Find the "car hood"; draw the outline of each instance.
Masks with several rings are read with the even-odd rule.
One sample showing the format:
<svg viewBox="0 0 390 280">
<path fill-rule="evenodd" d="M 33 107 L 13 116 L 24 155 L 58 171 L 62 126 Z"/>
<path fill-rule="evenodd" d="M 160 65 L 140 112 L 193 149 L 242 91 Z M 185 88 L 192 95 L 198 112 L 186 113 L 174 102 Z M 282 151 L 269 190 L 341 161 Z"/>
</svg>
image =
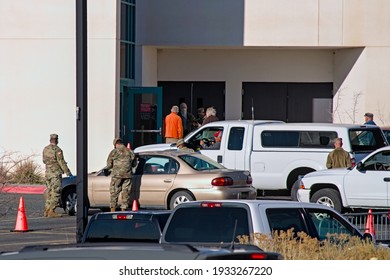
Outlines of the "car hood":
<svg viewBox="0 0 390 280">
<path fill-rule="evenodd" d="M 156 144 L 146 145 L 138 147 L 133 151 L 136 153 L 154 151 L 173 150 L 177 150 L 177 148 L 175 144 L 169 143 L 164 143 L 160 144 Z"/>
<path fill-rule="evenodd" d="M 311 172 L 305 175 L 304 178 L 309 178 L 323 176 L 343 176 L 350 172 L 352 170 L 345 168 L 338 168 L 334 169 L 330 169 L 322 170 Z"/>
</svg>

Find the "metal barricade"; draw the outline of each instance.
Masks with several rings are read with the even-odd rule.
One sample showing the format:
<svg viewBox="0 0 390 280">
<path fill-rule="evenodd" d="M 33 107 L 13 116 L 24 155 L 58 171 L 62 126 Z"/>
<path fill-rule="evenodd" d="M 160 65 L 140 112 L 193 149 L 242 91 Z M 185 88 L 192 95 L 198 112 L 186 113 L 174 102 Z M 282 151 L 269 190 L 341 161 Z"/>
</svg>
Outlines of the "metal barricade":
<svg viewBox="0 0 390 280">
<path fill-rule="evenodd" d="M 363 233 L 367 231 L 368 233 L 369 229 L 367 227 L 367 220 L 369 215 L 372 215 L 375 233 L 374 231 L 374 238 L 376 242 L 390 243 L 390 211 L 387 212 L 372 212 L 371 214 L 367 213 L 348 213 L 343 215 L 347 220 L 353 224 Z"/>
</svg>

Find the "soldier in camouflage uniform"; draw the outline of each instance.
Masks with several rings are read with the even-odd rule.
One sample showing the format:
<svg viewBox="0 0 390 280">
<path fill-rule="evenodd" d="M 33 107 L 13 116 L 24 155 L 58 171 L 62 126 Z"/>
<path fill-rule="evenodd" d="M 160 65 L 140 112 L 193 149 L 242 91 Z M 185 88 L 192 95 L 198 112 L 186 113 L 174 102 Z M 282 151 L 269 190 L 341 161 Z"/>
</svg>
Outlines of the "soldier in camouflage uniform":
<svg viewBox="0 0 390 280">
<path fill-rule="evenodd" d="M 58 134 L 50 134 L 50 144 L 43 149 L 43 162 L 46 166 L 45 176 L 46 180 L 47 192 L 47 197 L 45 205 L 44 217 L 61 217 L 61 214 L 55 213 L 55 208 L 59 206 L 61 194 L 62 174 L 66 173 L 69 176 L 73 176 L 72 175 L 64 159 L 63 155 L 63 151 L 57 146 L 58 142 Z"/>
<path fill-rule="evenodd" d="M 176 145 L 178 149 L 178 150 L 190 152 L 194 152 L 194 150 L 190 148 L 187 147 L 185 141 L 184 143 L 184 138 L 183 140 L 182 138 L 178 140 L 176 144 Z"/>
<path fill-rule="evenodd" d="M 129 205 L 129 196 L 131 188 L 132 176 L 132 168 L 136 166 L 137 161 L 135 160 L 135 156 L 133 152 L 129 149 L 124 146 L 122 139 L 116 137 L 113 142 L 115 148 L 111 151 L 107 159 L 107 166 L 105 167 L 106 171 L 111 169 L 111 173 L 110 196 L 110 206 L 111 212 L 115 211 L 117 206 L 119 194 L 122 192 L 122 199 L 121 210 L 123 211 L 127 209 Z"/>
</svg>

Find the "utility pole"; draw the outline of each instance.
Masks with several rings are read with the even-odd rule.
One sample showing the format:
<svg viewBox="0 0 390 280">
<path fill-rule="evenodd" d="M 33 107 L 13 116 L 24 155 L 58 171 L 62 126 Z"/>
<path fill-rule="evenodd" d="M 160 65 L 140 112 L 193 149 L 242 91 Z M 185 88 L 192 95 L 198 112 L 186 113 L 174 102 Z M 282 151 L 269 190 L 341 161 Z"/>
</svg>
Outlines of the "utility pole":
<svg viewBox="0 0 390 280">
<path fill-rule="evenodd" d="M 87 158 L 88 150 L 87 142 L 88 144 L 87 113 L 87 0 L 76 0 L 76 121 L 77 128 L 76 139 L 77 177 L 76 184 L 77 192 L 77 230 L 76 235 L 77 243 L 82 242 L 82 237 L 88 221 L 88 210 L 89 206 L 87 194 L 88 183 L 87 174 L 88 162 Z"/>
</svg>

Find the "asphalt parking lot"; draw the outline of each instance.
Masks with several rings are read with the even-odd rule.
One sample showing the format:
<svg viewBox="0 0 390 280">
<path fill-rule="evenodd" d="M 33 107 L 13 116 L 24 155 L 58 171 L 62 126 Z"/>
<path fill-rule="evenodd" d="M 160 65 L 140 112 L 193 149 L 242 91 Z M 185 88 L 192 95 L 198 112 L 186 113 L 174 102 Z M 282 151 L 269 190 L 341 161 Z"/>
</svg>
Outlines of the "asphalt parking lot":
<svg viewBox="0 0 390 280">
<path fill-rule="evenodd" d="M 76 242 L 76 216 L 71 217 L 66 215 L 60 218 L 47 218 L 43 217 L 43 211 L 44 199 L 42 194 L 8 194 L 0 193 L 0 252 L 19 250 L 26 246 L 57 244 L 67 244 Z M 25 216 L 27 221 L 27 231 L 23 232 L 15 232 L 19 205 L 20 201 L 20 197 L 23 197 L 24 203 Z M 65 214 L 61 208 L 56 212 Z"/>
<path fill-rule="evenodd" d="M 64 215 L 60 218 L 47 218 L 43 217 L 44 199 L 43 194 L 38 191 L 25 191 L 23 188 L 14 192 L 0 192 L 0 252 L 20 250 L 26 246 L 66 244 L 76 243 L 76 235 L 77 225 L 76 216 L 69 216 L 64 213 L 63 209 L 58 209 L 55 211 Z M 24 212 L 27 222 L 27 231 L 23 232 L 15 232 L 19 205 L 21 196 L 23 197 L 24 205 Z M 290 199 L 282 192 L 266 193 L 266 196 L 261 196 L 257 199 Z M 90 216 L 100 210 L 95 209 L 90 209 L 89 214 Z"/>
</svg>

